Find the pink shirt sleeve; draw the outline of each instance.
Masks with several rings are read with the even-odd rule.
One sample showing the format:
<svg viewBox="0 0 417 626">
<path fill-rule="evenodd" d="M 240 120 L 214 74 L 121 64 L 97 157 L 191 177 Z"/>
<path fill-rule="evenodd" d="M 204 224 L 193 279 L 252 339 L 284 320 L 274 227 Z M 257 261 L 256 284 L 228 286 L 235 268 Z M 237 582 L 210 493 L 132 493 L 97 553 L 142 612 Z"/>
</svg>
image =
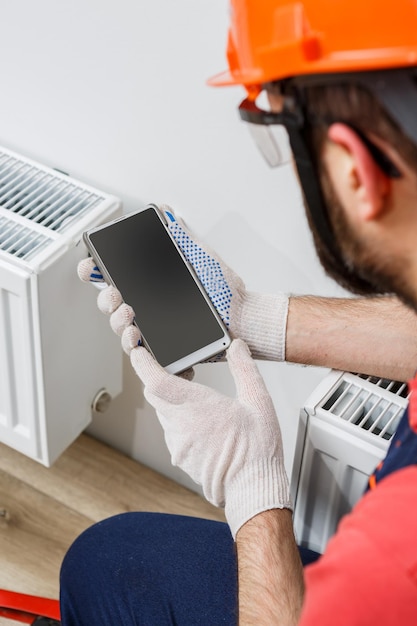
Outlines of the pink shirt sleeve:
<svg viewBox="0 0 417 626">
<path fill-rule="evenodd" d="M 319 561 L 305 568 L 306 587 L 305 600 L 299 626 L 343 626 L 364 625 L 393 626 L 417 625 L 417 466 L 409 466 L 383 479 L 374 490 L 367 493 L 350 514 L 343 519 L 334 538 L 329 543 L 326 551 Z"/>
</svg>

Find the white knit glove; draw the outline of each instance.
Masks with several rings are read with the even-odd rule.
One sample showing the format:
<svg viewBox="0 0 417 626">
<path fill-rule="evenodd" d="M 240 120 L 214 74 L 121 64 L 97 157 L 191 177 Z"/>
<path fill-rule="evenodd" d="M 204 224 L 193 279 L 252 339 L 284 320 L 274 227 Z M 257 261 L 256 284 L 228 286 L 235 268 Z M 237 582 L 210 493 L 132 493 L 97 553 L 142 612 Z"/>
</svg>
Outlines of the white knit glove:
<svg viewBox="0 0 417 626">
<path fill-rule="evenodd" d="M 285 344 L 288 307 L 288 296 L 284 294 L 261 294 L 246 291 L 243 281 L 212 251 L 189 232 L 184 224 L 176 218 L 170 207 L 163 205 L 159 208 L 164 211 L 168 221 L 169 229 L 182 252 L 194 269 L 199 279 L 227 327 L 232 338 L 242 338 L 248 345 L 254 358 L 281 361 L 285 361 Z M 112 287 L 100 293 L 98 305 L 103 312 L 112 315 L 111 324 L 114 331 L 121 335 L 133 323 L 134 313 L 132 309 L 123 303 L 119 292 Z M 81 279 L 87 282 L 102 283 L 103 279 L 92 258 L 80 262 L 78 272 Z M 130 352 L 134 330 L 128 329 L 128 338 L 121 339 L 125 351 Z"/>
<path fill-rule="evenodd" d="M 245 343 L 239 339 L 233 341 L 227 353 L 227 360 L 236 385 L 236 398 L 231 398 L 207 387 L 167 373 L 144 347 L 137 347 L 131 351 L 131 362 L 137 374 L 144 384 L 145 397 L 156 410 L 165 434 L 166 443 L 171 454 L 172 463 L 183 469 L 196 483 L 201 485 L 206 499 L 214 505 L 225 508 L 225 512 L 233 537 L 244 523 L 257 514 L 275 508 L 292 508 L 288 481 L 284 465 L 282 442 L 279 424 L 270 395 Z"/>
</svg>

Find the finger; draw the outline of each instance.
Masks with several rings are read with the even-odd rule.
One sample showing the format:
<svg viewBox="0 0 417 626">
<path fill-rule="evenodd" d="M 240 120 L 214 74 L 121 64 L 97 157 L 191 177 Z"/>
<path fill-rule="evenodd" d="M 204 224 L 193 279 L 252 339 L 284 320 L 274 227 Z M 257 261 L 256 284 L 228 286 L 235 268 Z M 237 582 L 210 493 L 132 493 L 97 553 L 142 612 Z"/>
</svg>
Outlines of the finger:
<svg viewBox="0 0 417 626">
<path fill-rule="evenodd" d="M 163 389 L 165 383 L 171 376 L 155 359 L 146 348 L 139 346 L 131 350 L 130 359 L 133 367 L 137 375 L 152 393 L 156 393 L 159 388 Z"/>
<path fill-rule="evenodd" d="M 135 315 L 133 309 L 128 304 L 122 303 L 115 311 L 110 318 L 110 325 L 112 329 L 117 335 L 122 336 L 125 329 L 132 325 Z"/>
<path fill-rule="evenodd" d="M 136 373 L 145 385 L 145 396 L 155 408 L 160 410 L 165 403 L 178 404 L 182 402 L 193 393 L 193 389 L 196 385 L 179 376 L 169 374 L 155 359 L 148 350 L 142 347 L 136 347 L 131 351 L 130 358 L 133 367 Z"/>
<path fill-rule="evenodd" d="M 132 349 L 140 345 L 141 345 L 142 341 L 140 333 L 138 329 L 135 325 L 130 325 L 123 331 L 121 339 L 121 344 L 123 349 L 126 354 L 130 355 Z"/>
<path fill-rule="evenodd" d="M 244 341 L 240 339 L 235 339 L 231 344 L 227 352 L 227 359 L 235 384 L 238 398 L 247 402 L 252 405 L 258 404 L 261 399 L 270 398 L 263 379 L 259 372 L 256 364 L 251 355 L 248 347 Z"/>
<path fill-rule="evenodd" d="M 230 316 L 230 309 L 231 293 L 220 260 L 217 256 L 206 244 L 202 244 L 195 236 L 190 233 L 188 229 L 182 226 L 172 213 L 164 211 L 170 221 L 168 227 L 173 237 L 187 260 L 192 266 L 204 288 L 223 320 L 227 326 Z M 228 267 L 223 263 L 225 271 Z"/>
<path fill-rule="evenodd" d="M 96 282 L 103 283 L 104 279 L 100 271 L 92 257 L 88 257 L 80 261 L 77 268 L 77 272 L 80 279 L 84 282 Z"/>
<path fill-rule="evenodd" d="M 187 231 L 190 236 L 194 238 L 193 234 L 186 223 L 183 218 L 181 218 L 178 214 L 174 213 L 173 209 L 167 204 L 160 205 L 160 209 L 163 210 L 168 221 L 168 224 L 172 224 L 176 223 L 185 231 Z"/>
<path fill-rule="evenodd" d="M 219 263 L 220 260 L 215 251 L 206 243 L 201 240 L 190 228 L 183 218 L 174 213 L 170 206 L 165 204 L 160 207 L 164 212 L 168 222 L 168 227 L 172 235 L 186 257 L 195 267 L 198 265 L 195 261 L 196 257 L 203 255 L 208 258 L 211 262 Z"/>
<path fill-rule="evenodd" d="M 120 293 L 114 286 L 110 286 L 105 289 L 99 293 L 97 300 L 97 305 L 101 312 L 107 315 L 110 315 L 119 308 L 123 301 Z"/>
</svg>

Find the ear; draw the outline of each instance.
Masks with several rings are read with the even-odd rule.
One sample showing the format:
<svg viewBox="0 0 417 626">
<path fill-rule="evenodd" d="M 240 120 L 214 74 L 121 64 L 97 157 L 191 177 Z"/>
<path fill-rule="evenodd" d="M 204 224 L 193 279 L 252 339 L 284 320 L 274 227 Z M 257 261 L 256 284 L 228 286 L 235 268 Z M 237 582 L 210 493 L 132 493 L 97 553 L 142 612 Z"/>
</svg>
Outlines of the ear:
<svg viewBox="0 0 417 626">
<path fill-rule="evenodd" d="M 365 145 L 353 129 L 343 123 L 335 123 L 328 129 L 328 138 L 343 149 L 343 156 L 348 173 L 348 179 L 346 184 L 350 187 L 349 191 L 354 197 L 360 216 L 367 221 L 377 218 L 383 210 L 385 205 L 384 199 L 390 188 L 390 180 L 375 162 Z"/>
</svg>

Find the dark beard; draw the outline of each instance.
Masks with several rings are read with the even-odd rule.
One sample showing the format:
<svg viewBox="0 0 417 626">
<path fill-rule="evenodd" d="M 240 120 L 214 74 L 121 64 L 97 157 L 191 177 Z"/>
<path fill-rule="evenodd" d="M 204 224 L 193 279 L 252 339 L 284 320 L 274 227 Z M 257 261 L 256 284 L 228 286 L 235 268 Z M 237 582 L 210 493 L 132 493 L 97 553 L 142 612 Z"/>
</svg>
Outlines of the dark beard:
<svg viewBox="0 0 417 626">
<path fill-rule="evenodd" d="M 403 277 L 404 271 L 403 262 L 389 257 L 381 258 L 381 255 L 370 251 L 365 242 L 361 241 L 351 227 L 327 173 L 322 172 L 321 179 L 323 194 L 337 245 L 345 262 L 352 274 L 369 283 L 374 289 L 374 294 L 395 294 L 404 304 L 417 311 L 417 300 L 414 292 Z"/>
</svg>

